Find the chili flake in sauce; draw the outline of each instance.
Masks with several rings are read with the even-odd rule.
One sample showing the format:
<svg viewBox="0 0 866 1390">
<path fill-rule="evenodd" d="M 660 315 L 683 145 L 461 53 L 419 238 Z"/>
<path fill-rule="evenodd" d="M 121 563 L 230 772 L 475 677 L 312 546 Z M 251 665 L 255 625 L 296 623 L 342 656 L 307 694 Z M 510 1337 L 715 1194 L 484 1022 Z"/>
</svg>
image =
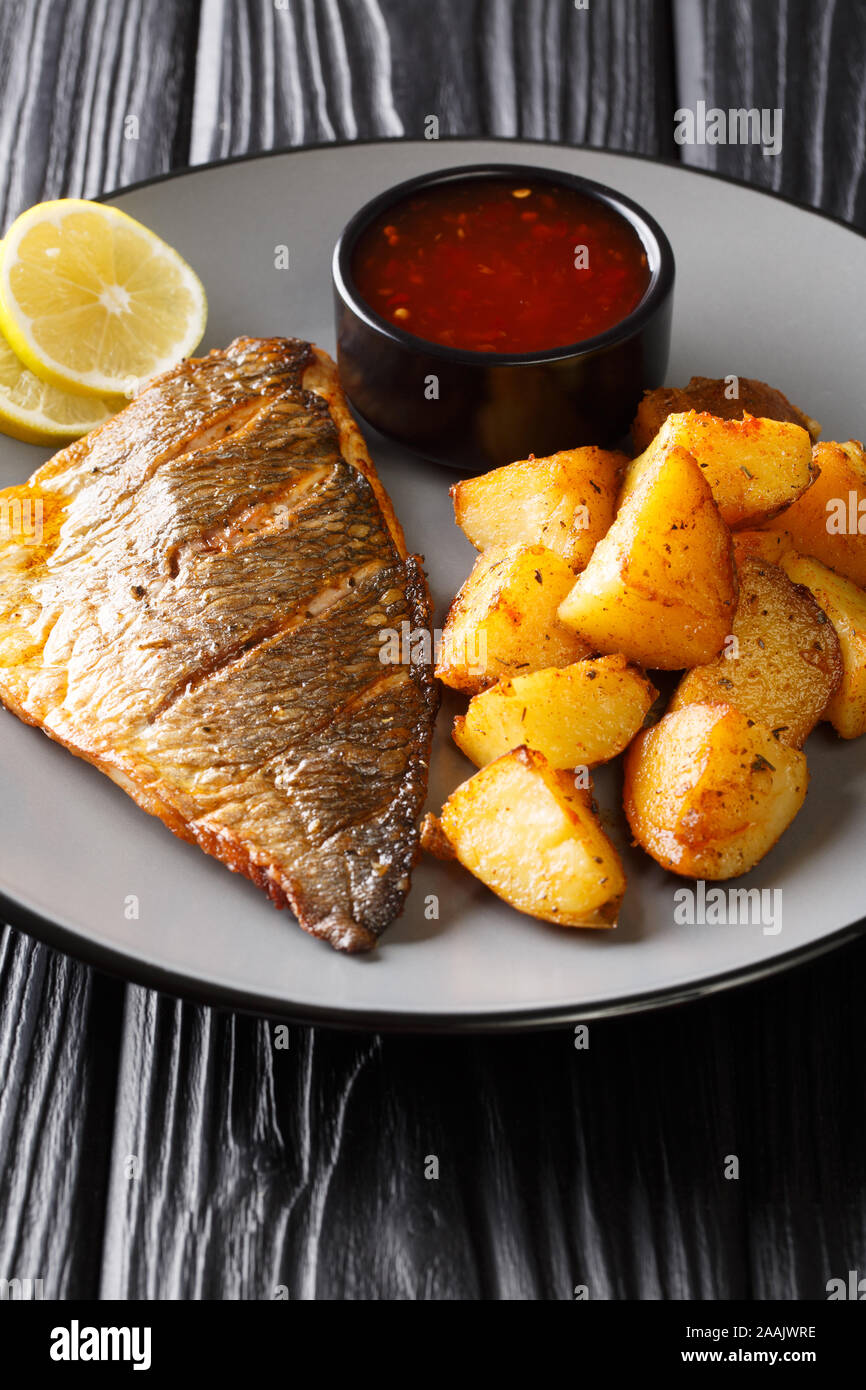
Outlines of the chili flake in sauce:
<svg viewBox="0 0 866 1390">
<path fill-rule="evenodd" d="M 433 186 L 390 208 L 363 231 L 354 251 L 352 269 L 358 292 L 382 318 L 424 340 L 466 350 L 507 353 L 542 351 L 584 341 L 622 321 L 638 305 L 648 286 L 650 273 L 644 246 L 629 222 L 609 206 L 563 184 L 470 177 Z"/>
</svg>

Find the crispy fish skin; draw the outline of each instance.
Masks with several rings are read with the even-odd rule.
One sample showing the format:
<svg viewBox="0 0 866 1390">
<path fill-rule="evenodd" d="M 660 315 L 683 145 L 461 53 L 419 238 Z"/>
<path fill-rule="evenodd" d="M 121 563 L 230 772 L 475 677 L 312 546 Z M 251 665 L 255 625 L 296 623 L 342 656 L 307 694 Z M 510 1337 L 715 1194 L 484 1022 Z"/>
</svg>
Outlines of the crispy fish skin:
<svg viewBox="0 0 866 1390">
<path fill-rule="evenodd" d="M 430 629 L 430 600 L 420 562 L 407 554 L 403 533 L 341 394 L 333 362 L 312 345 L 293 339 L 238 339 L 226 349 L 187 362 L 149 383 L 124 411 L 50 460 L 23 486 L 0 493 L 8 516 L 15 502 L 41 507 L 42 535 L 7 534 L 0 542 L 0 697 L 9 709 L 112 777 L 148 812 L 261 887 L 278 907 L 290 906 L 304 929 L 344 951 L 368 950 L 403 906 L 418 848 L 417 820 L 423 805 L 437 699 L 430 664 L 382 665 L 383 632 Z"/>
</svg>

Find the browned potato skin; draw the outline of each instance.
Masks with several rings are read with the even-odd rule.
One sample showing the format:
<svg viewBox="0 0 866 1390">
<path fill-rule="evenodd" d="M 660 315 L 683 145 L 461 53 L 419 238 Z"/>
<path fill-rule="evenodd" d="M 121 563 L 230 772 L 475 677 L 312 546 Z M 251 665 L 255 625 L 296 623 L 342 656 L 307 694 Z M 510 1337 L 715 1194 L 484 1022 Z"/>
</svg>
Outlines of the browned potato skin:
<svg viewBox="0 0 866 1390">
<path fill-rule="evenodd" d="M 722 518 L 731 529 L 760 524 L 787 508 L 809 488 L 816 473 L 808 431 L 795 424 L 746 415 L 742 420 L 723 419 L 710 414 L 692 411 L 670 415 L 645 452 L 628 465 L 620 501 L 624 501 L 642 470 L 658 456 L 676 446 L 690 451 L 709 484 Z"/>
<path fill-rule="evenodd" d="M 866 587 L 866 505 L 861 514 L 863 532 L 845 534 L 828 531 L 828 505 L 839 499 L 848 502 L 849 492 L 854 494 L 856 507 L 866 503 L 866 457 L 862 443 L 854 440 L 843 443 L 827 442 L 817 445 L 813 452 L 814 461 L 820 472 L 812 486 L 798 500 L 761 528 L 789 534 L 796 551 L 818 559 L 862 588 Z"/>
<path fill-rule="evenodd" d="M 428 815 L 421 826 L 421 846 L 441 858 L 457 858 L 474 876 L 516 909 L 538 919 L 569 927 L 609 927 L 614 924 L 625 889 L 625 875 L 618 853 L 599 823 L 589 791 L 577 787 L 572 776 L 551 768 L 541 754 L 520 746 L 488 764 L 452 792 L 439 817 Z"/>
<path fill-rule="evenodd" d="M 577 572 L 585 566 L 597 541 L 605 534 L 613 521 L 622 473 L 628 461 L 626 455 L 592 446 L 559 452 L 546 458 L 529 457 L 456 484 L 450 488 L 457 524 L 479 551 L 496 544 L 541 544 L 559 553 Z"/>
<path fill-rule="evenodd" d="M 635 840 L 665 869 L 687 877 L 722 880 L 748 873 L 773 846 L 801 808 L 809 782 L 804 753 L 777 741 L 769 728 L 751 720 L 729 705 L 694 705 L 669 713 L 660 723 L 638 735 L 625 756 L 624 809 Z"/>
<path fill-rule="evenodd" d="M 557 608 L 575 579 L 572 569 L 562 557 L 542 546 L 517 545 L 490 548 L 480 556 L 451 606 L 446 619 L 436 674 L 446 685 L 474 695 L 502 678 L 553 666 L 566 666 L 589 655 L 589 646 L 558 620 Z"/>
<path fill-rule="evenodd" d="M 560 616 L 592 649 L 607 654 L 621 653 L 644 668 L 678 670 L 711 660 L 721 648 L 732 623 L 737 591 L 730 534 L 720 516 L 708 483 L 690 453 L 676 446 L 647 466 L 622 506 L 610 531 L 598 544 L 588 564 L 559 610 Z"/>
<path fill-rule="evenodd" d="M 724 702 L 739 709 L 745 715 L 768 726 L 782 742 L 798 749 L 821 718 L 841 683 L 843 671 L 842 653 L 836 631 L 808 589 L 792 583 L 777 566 L 748 558 L 739 566 L 740 593 L 731 633 L 737 642 L 738 656 L 719 655 L 712 661 L 685 674 L 669 706 L 670 712 L 687 706 Z"/>
<path fill-rule="evenodd" d="M 836 630 L 842 652 L 843 674 L 841 684 L 823 714 L 842 738 L 851 739 L 866 735 L 866 592 L 813 557 L 800 556 L 791 548 L 786 553 L 782 565 L 792 582 L 808 587 Z"/>
<path fill-rule="evenodd" d="M 763 382 L 745 377 L 738 377 L 738 398 L 729 400 L 726 394 L 728 387 L 726 379 L 713 379 L 693 376 L 685 388 L 659 388 L 645 393 L 632 426 L 632 435 L 635 451 L 639 453 L 646 449 L 669 415 L 689 411 L 706 412 L 723 419 L 741 419 L 745 414 L 797 424 L 808 431 L 813 441 L 819 437 L 820 426 L 786 398 L 781 392 Z"/>
</svg>

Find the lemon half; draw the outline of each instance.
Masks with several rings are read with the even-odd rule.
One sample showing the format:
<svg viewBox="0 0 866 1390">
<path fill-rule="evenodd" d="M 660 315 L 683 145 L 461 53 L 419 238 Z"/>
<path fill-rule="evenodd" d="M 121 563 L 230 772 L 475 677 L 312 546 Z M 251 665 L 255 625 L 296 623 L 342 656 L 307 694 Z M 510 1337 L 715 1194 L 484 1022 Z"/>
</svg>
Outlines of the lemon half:
<svg viewBox="0 0 866 1390">
<path fill-rule="evenodd" d="M 150 230 L 114 207 L 70 198 L 38 204 L 21 214 L 8 229 L 0 254 L 0 327 L 17 356 L 38 377 L 65 390 L 93 396 L 130 396 L 149 377 L 172 366 L 193 351 L 203 336 L 208 308 L 202 283 L 182 257 Z"/>
</svg>

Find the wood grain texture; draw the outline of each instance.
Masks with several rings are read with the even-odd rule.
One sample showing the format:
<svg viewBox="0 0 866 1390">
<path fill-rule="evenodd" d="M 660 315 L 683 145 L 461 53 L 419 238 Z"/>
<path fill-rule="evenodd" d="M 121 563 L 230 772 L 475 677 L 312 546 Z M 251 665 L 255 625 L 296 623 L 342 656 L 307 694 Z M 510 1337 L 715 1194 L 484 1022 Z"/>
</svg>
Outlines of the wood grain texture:
<svg viewBox="0 0 866 1390">
<path fill-rule="evenodd" d="M 588 1049 L 576 1051 L 571 1028 L 547 1035 L 476 1039 L 383 1038 L 291 1028 L 289 1050 L 276 1050 L 274 1024 L 197 1009 L 129 990 L 102 1281 L 103 1297 L 273 1299 L 284 1288 L 292 1299 L 571 1299 L 578 1284 L 594 1299 L 821 1298 L 827 1279 L 862 1266 L 866 1247 L 862 1175 L 863 1091 L 859 1037 L 866 942 L 772 982 L 652 1016 L 590 1024 Z M 140 1177 L 130 1181 L 122 1168 L 129 1153 L 140 1157 Z M 725 1179 L 725 1164 L 733 1154 L 740 1162 L 739 1179 Z M 435 1156 L 439 1177 L 424 1176 Z"/>
<path fill-rule="evenodd" d="M 198 5 L 185 0 L 48 0 L 4 0 L 0 7 L 0 108 L 0 200 L 4 224 L 40 197 L 87 196 L 161 172 L 185 160 L 186 130 L 180 147 L 177 133 L 187 125 L 187 87 L 192 80 Z"/>
<path fill-rule="evenodd" d="M 436 115 L 441 136 L 475 134 L 548 139 L 657 153 L 673 153 L 669 17 L 666 6 L 639 0 L 605 0 L 579 12 L 569 0 L 437 0 L 437 4 L 400 0 L 292 0 L 279 5 L 260 0 L 202 0 L 191 158 L 196 163 L 237 153 L 333 139 L 423 137 L 425 118 Z"/>
<path fill-rule="evenodd" d="M 753 0 L 673 0 L 677 54 L 678 105 L 693 108 L 699 98 L 714 108 L 780 108 L 783 114 L 781 154 L 767 157 L 758 146 L 683 146 L 681 152 L 685 162 L 720 171 L 805 202 L 866 228 L 866 14 L 862 5 L 842 0 L 779 0 L 778 4 L 757 3 Z"/>
<path fill-rule="evenodd" d="M 0 1277 L 42 1277 L 61 1297 L 305 1299 L 570 1299 L 579 1284 L 594 1298 L 822 1298 L 827 1278 L 866 1268 L 861 1020 L 866 941 L 771 982 L 671 1011 L 590 1025 L 589 1050 L 576 1051 L 572 1031 L 497 1039 L 382 1038 L 291 1027 L 288 1050 L 276 1047 L 276 1023 L 202 1009 L 109 981 L 7 930 L 0 960 Z M 426 115 L 438 115 L 441 134 L 523 135 L 673 155 L 673 111 L 701 97 L 720 105 L 789 104 L 783 154 L 774 166 L 747 148 L 716 151 L 717 167 L 862 220 L 865 17 L 849 6 L 710 0 L 592 0 L 587 13 L 562 0 L 224 0 L 97 3 L 0 2 L 0 185 L 7 217 L 40 195 L 94 191 L 174 165 L 298 142 L 421 135 Z M 136 109 L 148 115 L 136 145 L 123 140 L 123 116 Z M 726 1156 L 740 1158 L 739 1179 L 724 1178 Z"/>
<path fill-rule="evenodd" d="M 99 1274 L 116 1076 L 116 1052 L 123 987 L 5 927 L 0 944 L 0 1266 L 0 1278 L 42 1279 L 45 1298 L 93 1297 Z"/>
</svg>

